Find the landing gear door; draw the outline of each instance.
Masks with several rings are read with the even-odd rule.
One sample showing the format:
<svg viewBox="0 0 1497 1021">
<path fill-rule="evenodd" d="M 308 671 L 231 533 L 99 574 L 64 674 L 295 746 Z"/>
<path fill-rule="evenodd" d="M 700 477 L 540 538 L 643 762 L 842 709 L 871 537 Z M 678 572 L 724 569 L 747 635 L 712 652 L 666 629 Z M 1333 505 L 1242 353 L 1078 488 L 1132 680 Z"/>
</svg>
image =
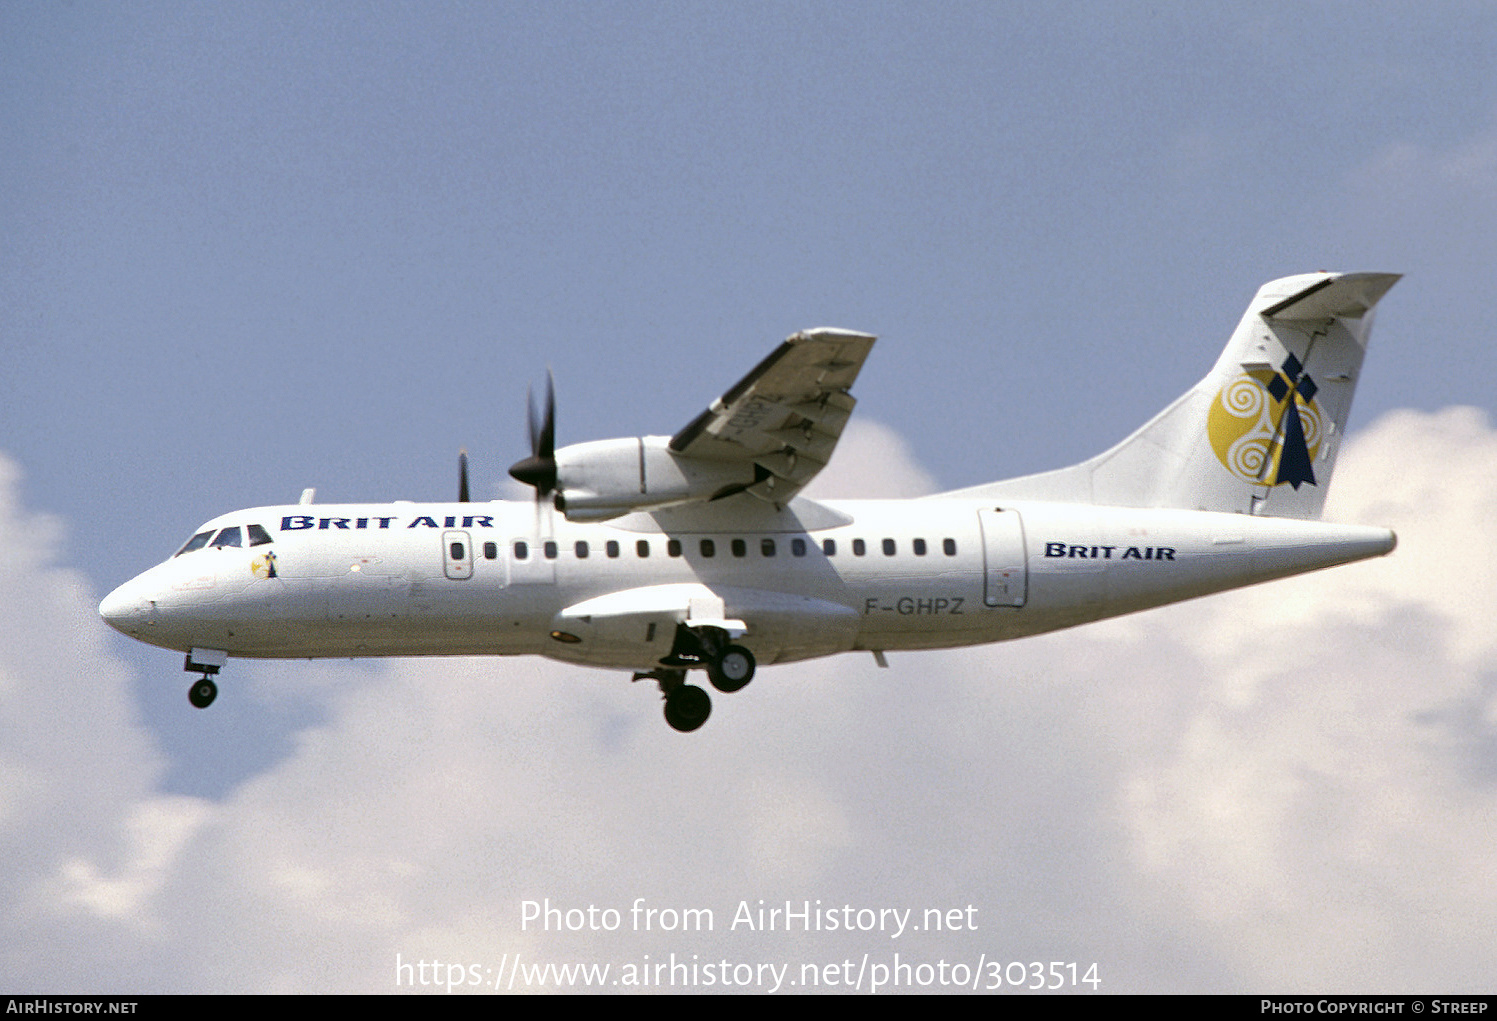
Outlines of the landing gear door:
<svg viewBox="0 0 1497 1021">
<path fill-rule="evenodd" d="M 1022 522 L 1017 511 L 980 509 L 978 513 L 983 540 L 984 558 L 984 603 L 991 607 L 1023 607 L 1027 592 L 1027 561 Z"/>
<path fill-rule="evenodd" d="M 443 535 L 444 572 L 448 579 L 461 580 L 471 578 L 473 573 L 473 557 L 472 546 L 469 535 L 466 531 L 445 531 Z"/>
</svg>

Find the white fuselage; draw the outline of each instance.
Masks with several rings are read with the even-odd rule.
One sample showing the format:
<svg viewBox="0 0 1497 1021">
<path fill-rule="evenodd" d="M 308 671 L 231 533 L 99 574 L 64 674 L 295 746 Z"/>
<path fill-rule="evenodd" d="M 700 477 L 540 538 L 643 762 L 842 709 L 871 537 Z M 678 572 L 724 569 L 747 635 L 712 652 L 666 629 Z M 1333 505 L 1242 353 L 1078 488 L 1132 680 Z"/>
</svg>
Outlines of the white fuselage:
<svg viewBox="0 0 1497 1021">
<path fill-rule="evenodd" d="M 794 502 L 785 510 L 748 516 L 733 528 L 731 515 L 635 515 L 600 523 L 571 522 L 545 504 L 521 502 L 277 506 L 234 512 L 204 524 L 203 531 L 259 524 L 269 538 L 253 545 L 208 546 L 179 554 L 121 586 L 100 607 L 109 623 L 130 636 L 168 649 L 217 649 L 232 656 L 289 658 L 414 655 L 531 654 L 603 666 L 648 670 L 669 654 L 675 626 L 712 618 L 745 623 L 736 639 L 764 665 L 858 649 L 875 651 L 953 647 L 1021 637 L 1389 552 L 1396 542 L 1390 530 L 1237 514 L 1034 503 L 992 504 L 963 496 L 890 501 Z"/>
</svg>

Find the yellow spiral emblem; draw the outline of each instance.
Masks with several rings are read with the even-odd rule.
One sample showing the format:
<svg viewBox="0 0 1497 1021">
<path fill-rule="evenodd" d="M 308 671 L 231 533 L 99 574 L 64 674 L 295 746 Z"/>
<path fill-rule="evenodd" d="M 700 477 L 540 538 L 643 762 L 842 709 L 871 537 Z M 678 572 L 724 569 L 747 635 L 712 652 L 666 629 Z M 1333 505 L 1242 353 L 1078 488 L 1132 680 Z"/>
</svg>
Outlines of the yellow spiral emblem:
<svg viewBox="0 0 1497 1021">
<path fill-rule="evenodd" d="M 275 553 L 271 552 L 257 557 L 250 562 L 250 570 L 254 577 L 261 579 L 266 579 L 276 577 L 275 561 L 276 561 Z"/>
<path fill-rule="evenodd" d="M 1208 436 L 1215 454 L 1224 467 L 1236 477 L 1251 484 L 1272 485 L 1277 483 L 1285 433 L 1282 422 L 1288 401 L 1276 401 L 1267 388 L 1275 374 L 1271 371 L 1255 371 L 1238 377 L 1224 386 L 1212 404 L 1208 417 Z M 1310 460 L 1317 455 L 1323 432 L 1321 411 L 1316 403 L 1295 393 L 1293 399 L 1296 403 Z"/>
</svg>

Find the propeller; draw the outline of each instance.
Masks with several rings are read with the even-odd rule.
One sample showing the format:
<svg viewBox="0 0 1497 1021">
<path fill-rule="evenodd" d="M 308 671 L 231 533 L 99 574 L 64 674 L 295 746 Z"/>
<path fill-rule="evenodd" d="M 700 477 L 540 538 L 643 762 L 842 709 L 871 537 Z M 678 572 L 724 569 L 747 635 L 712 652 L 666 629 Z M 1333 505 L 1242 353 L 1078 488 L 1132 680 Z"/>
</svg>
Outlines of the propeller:
<svg viewBox="0 0 1497 1021">
<path fill-rule="evenodd" d="M 465 448 L 460 448 L 459 459 L 459 472 L 458 501 L 463 503 L 470 502 L 470 497 L 467 454 Z"/>
<path fill-rule="evenodd" d="M 543 498 L 554 490 L 557 480 L 557 466 L 555 458 L 555 401 L 552 375 L 548 369 L 546 398 L 543 414 L 538 416 L 532 393 L 527 386 L 528 425 L 531 454 L 510 467 L 509 474 L 515 479 L 536 489 L 538 499 Z"/>
</svg>

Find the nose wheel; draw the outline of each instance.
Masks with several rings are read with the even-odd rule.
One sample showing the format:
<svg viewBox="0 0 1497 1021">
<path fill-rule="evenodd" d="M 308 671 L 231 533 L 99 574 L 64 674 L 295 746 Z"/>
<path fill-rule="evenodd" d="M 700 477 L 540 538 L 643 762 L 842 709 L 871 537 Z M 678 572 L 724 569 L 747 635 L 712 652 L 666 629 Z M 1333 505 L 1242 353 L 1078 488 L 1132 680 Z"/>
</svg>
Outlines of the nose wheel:
<svg viewBox="0 0 1497 1021">
<path fill-rule="evenodd" d="M 217 695 L 218 691 L 216 683 L 205 676 L 190 687 L 188 695 L 190 703 L 196 708 L 204 709 L 211 705 Z"/>
</svg>

